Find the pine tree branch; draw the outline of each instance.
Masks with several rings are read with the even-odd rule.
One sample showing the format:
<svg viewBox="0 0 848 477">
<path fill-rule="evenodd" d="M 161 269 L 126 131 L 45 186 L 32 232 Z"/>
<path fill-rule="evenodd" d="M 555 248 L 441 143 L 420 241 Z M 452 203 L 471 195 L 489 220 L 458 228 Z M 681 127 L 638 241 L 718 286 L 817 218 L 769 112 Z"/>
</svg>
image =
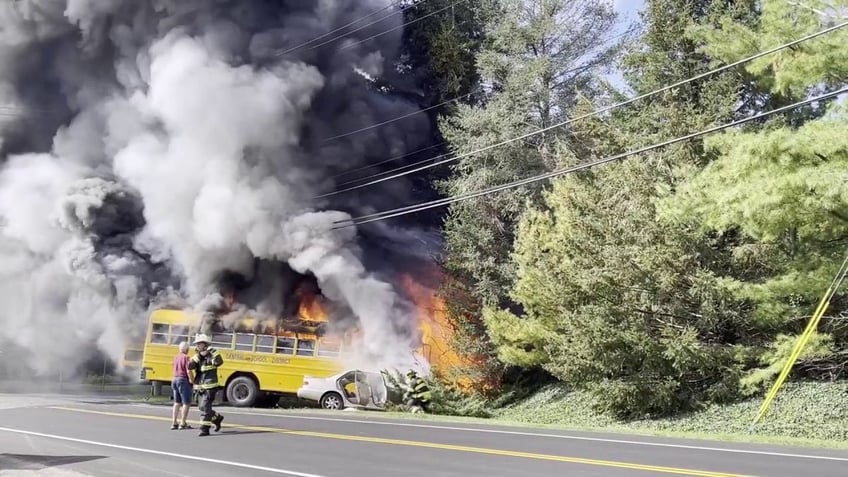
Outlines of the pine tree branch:
<svg viewBox="0 0 848 477">
<path fill-rule="evenodd" d="M 791 6 L 805 9 L 817 14 L 823 18 L 827 22 L 839 19 L 848 19 L 848 13 L 838 14 L 838 11 L 835 6 L 832 7 L 833 11 L 831 13 L 812 7 L 805 3 L 798 2 L 787 0 L 786 3 Z"/>
<path fill-rule="evenodd" d="M 827 212 L 837 218 L 845 222 L 848 222 L 848 216 L 840 212 L 834 210 L 828 209 Z"/>
</svg>

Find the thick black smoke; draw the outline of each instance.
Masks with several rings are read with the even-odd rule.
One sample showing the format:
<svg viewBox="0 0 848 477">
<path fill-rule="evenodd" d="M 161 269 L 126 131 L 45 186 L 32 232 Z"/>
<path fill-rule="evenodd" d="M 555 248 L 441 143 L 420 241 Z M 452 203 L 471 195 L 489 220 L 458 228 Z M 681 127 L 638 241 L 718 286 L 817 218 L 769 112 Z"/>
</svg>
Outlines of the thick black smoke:
<svg viewBox="0 0 848 477">
<path fill-rule="evenodd" d="M 151 306 L 171 302 L 193 307 L 217 293 L 223 271 L 250 279 L 250 304 L 275 312 L 285 307 L 276 291 L 291 286 L 285 273 L 313 274 L 325 295 L 361 320 L 370 350 L 384 363 L 400 363 L 410 352 L 398 327 L 409 307 L 388 284 L 363 265 L 363 251 L 353 228 L 330 231 L 333 221 L 348 217 L 347 213 L 367 213 L 409 200 L 409 186 L 400 181 L 320 203 L 312 198 L 333 188 L 332 177 L 340 172 L 420 148 L 430 137 L 428 118 L 423 114 L 343 138 L 327 139 L 414 111 L 415 106 L 371 90 L 368 77 L 397 79 L 392 67 L 397 59 L 402 28 L 368 39 L 402 25 L 401 13 L 340 38 L 330 32 L 389 4 L 389 0 L 19 0 L 0 3 L 0 299 L 0 341 L 11 341 L 31 352 L 26 361 L 39 373 L 85 359 L 93 345 L 117 358 L 142 325 Z M 412 235 L 379 227 L 371 231 L 393 242 L 407 241 Z M 348 32 L 393 11 L 388 10 L 347 28 Z"/>
</svg>

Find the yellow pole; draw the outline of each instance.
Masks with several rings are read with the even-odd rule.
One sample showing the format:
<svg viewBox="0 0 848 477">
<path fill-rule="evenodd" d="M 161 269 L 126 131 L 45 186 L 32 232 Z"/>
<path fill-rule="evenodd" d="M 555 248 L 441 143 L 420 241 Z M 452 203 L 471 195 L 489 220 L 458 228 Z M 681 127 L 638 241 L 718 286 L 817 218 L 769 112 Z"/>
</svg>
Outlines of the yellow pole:
<svg viewBox="0 0 848 477">
<path fill-rule="evenodd" d="M 848 266 L 848 257 L 847 255 L 836 276 L 824 295 L 809 322 L 793 348 L 791 353 L 778 378 L 772 386 L 752 423 L 753 426 L 764 417 L 771 403 L 788 376 L 794 364 L 799 357 L 803 349 L 816 329 L 820 320 L 829 306 L 832 298 L 840 286 L 845 277 Z"/>
<path fill-rule="evenodd" d="M 777 393 L 782 386 L 789 374 L 794 364 L 800 355 L 802 350 L 816 328 L 821 317 L 829 304 L 829 298 L 827 301 L 821 303 L 802 334 L 797 341 L 778 378 L 767 395 L 759 411 L 752 424 L 756 424 L 766 413 Z"/>
</svg>

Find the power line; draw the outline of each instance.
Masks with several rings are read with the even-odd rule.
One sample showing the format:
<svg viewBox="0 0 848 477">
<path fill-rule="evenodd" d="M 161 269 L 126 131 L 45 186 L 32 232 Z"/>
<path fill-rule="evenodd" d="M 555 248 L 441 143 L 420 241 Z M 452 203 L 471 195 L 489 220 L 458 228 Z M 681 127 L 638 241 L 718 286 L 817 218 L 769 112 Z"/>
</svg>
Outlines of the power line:
<svg viewBox="0 0 848 477">
<path fill-rule="evenodd" d="M 418 110 L 387 120 L 341 134 L 325 139 L 321 142 L 327 142 L 339 139 L 363 132 L 388 124 L 431 110 L 457 101 L 470 96 L 476 93 L 476 91 L 474 92 L 468 93 L 426 108 Z"/>
<path fill-rule="evenodd" d="M 348 185 L 383 176 L 395 174 L 399 171 L 417 166 L 434 158 L 428 158 L 416 162 L 395 168 L 390 170 L 377 173 L 367 176 L 350 180 L 337 184 L 337 187 L 342 187 Z M 430 149 L 446 144 L 445 140 L 434 145 L 420 149 L 404 155 L 395 157 L 382 161 L 360 167 L 332 177 L 334 178 L 345 175 L 352 172 L 378 166 L 425 150 Z M 469 93 L 468 95 L 464 95 L 444 102 L 426 109 L 407 114 L 407 116 L 423 112 L 429 109 L 460 99 L 464 96 L 467 96 L 475 93 Z M 566 74 L 586 69 L 587 65 L 582 66 L 566 70 L 561 74 Z M 444 154 L 435 157 L 443 157 Z M 318 196 L 319 198 L 324 196 Z"/>
<path fill-rule="evenodd" d="M 453 98 L 432 106 L 405 114 L 394 118 L 322 140 L 322 142 L 328 142 L 372 129 L 418 114 L 452 103 L 477 93 L 476 91 Z M 398 156 L 393 157 L 376 163 L 369 164 L 346 171 L 331 177 L 332 178 L 341 177 L 356 172 L 397 160 L 417 153 L 426 150 L 438 147 L 447 143 L 444 140 L 439 143 Z M 433 159 L 432 157 L 406 166 L 402 166 L 394 170 L 387 171 L 337 184 L 337 187 L 355 183 L 384 175 L 391 174 L 405 168 L 411 167 Z M 584 70 L 592 66 L 591 64 L 587 64 L 572 68 L 561 73 L 563 75 Z M 623 32 L 609 39 L 606 44 L 616 40 L 628 34 L 628 32 Z"/>
<path fill-rule="evenodd" d="M 447 144 L 443 141 L 438 143 L 428 146 L 400 155 L 391 157 L 391 158 L 375 163 L 371 163 L 352 169 L 342 172 L 331 177 L 334 178 L 342 177 L 359 171 L 369 169 L 386 163 L 391 162 L 431 149 Z M 359 182 L 358 180 L 354 180 L 345 183 Z"/>
<path fill-rule="evenodd" d="M 340 50 L 346 49 L 360 44 L 404 27 L 418 22 L 446 10 L 454 8 L 457 5 L 465 2 L 469 0 L 455 0 L 454 2 L 442 8 L 400 25 L 380 33 L 376 34 L 364 39 L 341 47 Z M 401 10 L 404 11 L 417 5 L 413 4 Z"/>
<path fill-rule="evenodd" d="M 793 46 L 844 27 L 848 26 L 848 22 L 844 22 L 837 25 L 806 36 L 788 43 L 778 46 L 726 65 L 664 87 L 574 118 L 569 119 L 535 131 L 475 150 L 439 160 L 447 154 L 437 156 L 381 174 L 391 174 L 386 177 L 375 179 L 365 183 L 316 196 L 315 199 L 337 195 L 373 185 L 458 160 L 462 158 L 477 154 L 540 134 L 580 120 L 592 117 L 630 104 L 639 100 L 654 96 L 677 87 L 727 70 L 767 55 Z M 398 170 L 431 161 L 436 161 L 425 165 L 402 172 L 392 173 Z M 367 177 L 359 180 L 367 180 Z"/>
<path fill-rule="evenodd" d="M 346 24 L 331 31 L 286 50 L 279 50 L 273 54 L 275 56 L 280 57 L 299 49 L 313 42 L 334 34 L 343 30 L 353 25 L 358 22 L 369 18 L 375 15 L 398 5 L 396 3 L 392 3 L 365 16 L 356 19 Z M 400 12 L 394 12 L 377 20 L 352 31 L 347 34 L 355 32 L 379 22 Z M 338 36 L 326 42 L 322 43 L 313 47 L 312 49 L 322 46 L 343 36 Z M 403 12 L 404 10 L 399 11 Z"/>
<path fill-rule="evenodd" d="M 339 48 L 339 50 L 350 48 L 404 27 L 418 22 L 449 9 L 453 8 L 458 4 L 466 2 L 468 0 L 457 0 L 449 5 L 410 21 L 355 42 L 347 44 Z M 392 16 L 406 11 L 423 3 L 424 0 L 420 2 L 411 4 L 387 15 L 366 24 L 349 32 L 344 35 L 340 35 L 308 48 L 312 50 L 336 41 L 356 32 L 382 21 Z M 283 56 L 288 53 L 308 44 L 315 39 L 274 55 L 278 57 Z M 393 4 L 379 11 L 381 11 L 398 4 Z M 340 27 L 337 31 L 346 27 Z M 355 20 L 353 23 L 360 20 Z"/>
<path fill-rule="evenodd" d="M 662 142 L 605 158 L 565 168 L 477 191 L 457 196 L 445 198 L 358 217 L 342 221 L 334 221 L 338 225 L 334 229 L 363 224 L 418 212 L 441 206 L 463 201 L 568 174 L 624 159 L 630 156 L 639 154 L 670 145 L 686 141 L 796 108 L 813 102 L 826 100 L 848 92 L 848 86 L 841 89 L 742 119 Z"/>
<path fill-rule="evenodd" d="M 338 186 L 343 186 L 356 183 L 376 177 L 393 174 L 401 170 L 414 167 L 421 163 L 422 161 L 418 161 L 411 164 L 402 166 L 386 171 L 377 173 L 367 176 L 339 183 Z M 443 141 L 429 148 L 423 148 L 406 155 L 411 155 L 422 150 L 429 149 L 446 144 L 447 143 Z M 364 166 L 360 169 L 373 167 L 390 161 L 391 160 L 386 160 L 368 166 Z M 424 159 L 423 161 L 427 161 L 431 159 Z M 325 197 L 323 196 L 319 196 L 316 198 Z"/>
</svg>

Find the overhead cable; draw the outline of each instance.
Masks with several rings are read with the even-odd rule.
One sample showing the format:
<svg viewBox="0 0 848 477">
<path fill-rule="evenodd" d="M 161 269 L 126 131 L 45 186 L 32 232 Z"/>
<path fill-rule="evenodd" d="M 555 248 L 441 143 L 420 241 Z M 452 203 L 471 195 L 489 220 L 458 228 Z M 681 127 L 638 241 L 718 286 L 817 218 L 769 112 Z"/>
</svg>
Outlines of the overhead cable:
<svg viewBox="0 0 848 477">
<path fill-rule="evenodd" d="M 351 136 L 357 133 L 363 132 L 440 107 L 452 103 L 470 96 L 478 92 L 473 92 L 461 95 L 432 106 L 405 114 L 400 116 L 345 133 L 322 140 L 322 142 L 327 142 L 338 139 Z M 433 159 L 429 158 L 408 165 L 402 166 L 392 170 L 382 172 L 336 184 L 337 187 L 341 187 L 366 180 L 385 175 L 389 175 L 404 169 L 415 166 Z M 392 158 L 369 164 L 343 172 L 332 178 L 343 176 L 348 174 L 380 165 L 411 155 L 424 149 L 418 150 L 401 156 L 396 156 Z M 581 65 L 581 66 L 569 69 L 559 74 L 563 75 L 584 70 L 593 65 Z M 629 32 L 624 32 L 611 38 L 608 43 L 626 35 Z M 425 149 L 431 149 L 446 144 L 444 140 Z"/>
<path fill-rule="evenodd" d="M 410 21 L 402 24 L 390 29 L 355 42 L 347 44 L 338 49 L 340 50 L 347 49 L 391 32 L 418 22 L 437 14 L 452 8 L 459 4 L 466 2 L 467 0 L 455 0 L 454 2 L 440 9 L 434 11 Z M 400 11 L 404 11 L 418 4 L 414 4 L 404 8 Z M 315 48 L 322 45 L 317 45 Z"/>
<path fill-rule="evenodd" d="M 339 32 L 359 22 L 367 19 L 375 15 L 398 5 L 396 3 L 392 3 L 363 17 L 356 19 L 340 27 L 307 41 L 285 50 L 279 50 L 274 53 L 274 56 L 280 57 L 292 52 L 321 39 Z M 353 33 L 360 30 L 377 23 L 396 14 L 405 11 L 403 9 L 398 12 L 394 12 L 377 20 L 367 24 L 347 33 L 348 34 Z M 338 39 L 346 35 L 340 35 L 309 49 L 313 49 Z M 411 8 L 414 4 L 405 8 Z"/>
<path fill-rule="evenodd" d="M 335 229 L 364 224 L 410 214 L 487 195 L 588 169 L 601 165 L 625 159 L 625 158 L 696 138 L 797 108 L 807 104 L 832 98 L 848 92 L 848 86 L 839 90 L 824 94 L 765 112 L 666 141 L 597 160 L 565 168 L 473 192 L 465 194 L 394 209 L 335 222 Z"/>
<path fill-rule="evenodd" d="M 438 160 L 448 154 L 436 156 L 398 169 L 410 167 L 415 168 L 397 173 L 388 172 L 382 173 L 391 175 L 353 186 L 316 196 L 315 199 L 332 196 L 371 186 L 383 182 L 459 160 L 459 159 L 491 150 L 509 144 L 526 139 L 580 120 L 586 119 L 659 94 L 683 85 L 730 69 L 759 58 L 848 26 L 848 21 L 753 55 L 729 64 L 692 77 L 664 87 L 606 107 L 546 127 L 475 150 Z M 419 167 L 413 167 L 424 162 L 431 162 Z"/>
</svg>

